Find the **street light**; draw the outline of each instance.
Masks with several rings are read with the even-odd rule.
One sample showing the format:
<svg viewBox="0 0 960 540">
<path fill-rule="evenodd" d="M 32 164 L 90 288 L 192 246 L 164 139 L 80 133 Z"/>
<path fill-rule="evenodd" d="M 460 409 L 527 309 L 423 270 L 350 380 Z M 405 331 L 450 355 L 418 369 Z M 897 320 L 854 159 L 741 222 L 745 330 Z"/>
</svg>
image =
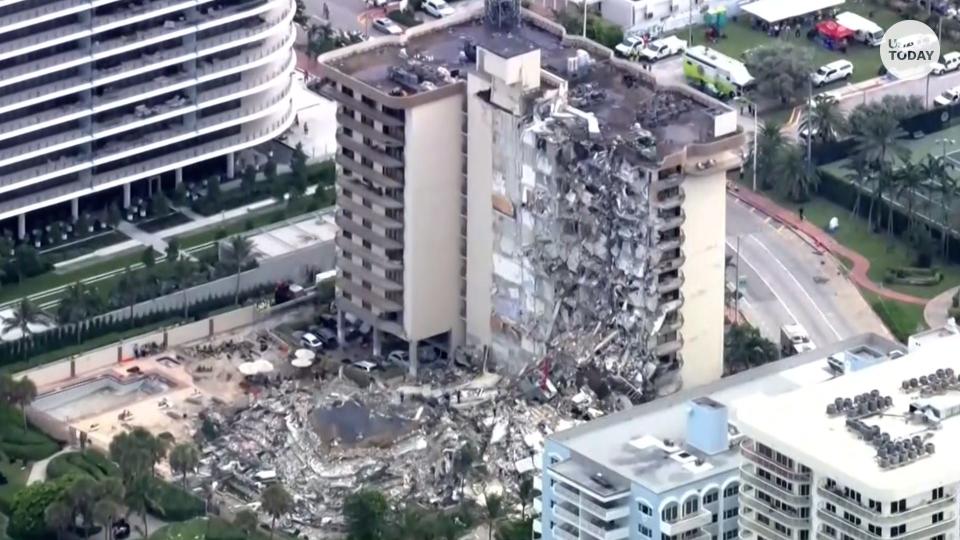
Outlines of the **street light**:
<svg viewBox="0 0 960 540">
<path fill-rule="evenodd" d="M 743 96 L 738 96 L 734 99 L 739 102 L 745 103 L 753 110 L 753 121 L 754 125 L 753 138 L 752 175 L 752 188 L 755 193 L 757 190 L 757 168 L 758 134 L 759 129 L 756 104 L 749 99 Z"/>
</svg>

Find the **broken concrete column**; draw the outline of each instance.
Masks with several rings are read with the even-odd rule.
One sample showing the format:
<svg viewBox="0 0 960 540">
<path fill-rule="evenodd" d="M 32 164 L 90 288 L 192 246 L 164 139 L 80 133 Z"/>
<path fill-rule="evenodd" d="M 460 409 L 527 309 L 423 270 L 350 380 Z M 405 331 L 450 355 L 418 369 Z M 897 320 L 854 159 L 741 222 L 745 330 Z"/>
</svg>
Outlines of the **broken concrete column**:
<svg viewBox="0 0 960 540">
<path fill-rule="evenodd" d="M 418 341 L 412 339 L 409 343 L 408 353 L 409 355 L 409 375 L 415 379 L 418 377 L 419 360 L 418 353 Z"/>
</svg>

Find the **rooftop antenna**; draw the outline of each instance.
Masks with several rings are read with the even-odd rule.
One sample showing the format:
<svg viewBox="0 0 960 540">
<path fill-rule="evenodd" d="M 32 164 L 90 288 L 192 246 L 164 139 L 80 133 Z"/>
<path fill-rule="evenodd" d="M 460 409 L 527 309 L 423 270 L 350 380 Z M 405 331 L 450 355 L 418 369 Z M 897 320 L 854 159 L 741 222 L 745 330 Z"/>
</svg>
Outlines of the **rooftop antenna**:
<svg viewBox="0 0 960 540">
<path fill-rule="evenodd" d="M 521 0 L 485 0 L 485 20 L 488 25 L 497 30 L 507 32 L 511 31 L 519 27 L 521 23 Z"/>
</svg>

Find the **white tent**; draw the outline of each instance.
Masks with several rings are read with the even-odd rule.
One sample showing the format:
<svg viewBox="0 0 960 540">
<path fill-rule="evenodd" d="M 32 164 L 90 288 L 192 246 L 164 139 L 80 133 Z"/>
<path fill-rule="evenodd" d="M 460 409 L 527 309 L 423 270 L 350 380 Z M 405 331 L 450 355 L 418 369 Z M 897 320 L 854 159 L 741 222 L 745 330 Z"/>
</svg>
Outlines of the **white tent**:
<svg viewBox="0 0 960 540">
<path fill-rule="evenodd" d="M 264 359 L 258 359 L 252 363 L 256 366 L 257 372 L 261 374 L 265 373 L 269 373 L 273 371 L 274 367 L 272 363 Z"/>
<path fill-rule="evenodd" d="M 245 376 L 251 376 L 259 373 L 257 363 L 252 361 L 242 363 L 237 367 L 238 371 Z"/>
<path fill-rule="evenodd" d="M 773 24 L 786 20 L 842 5 L 845 0 L 758 0 L 758 1 L 742 6 L 742 10 L 768 23 Z"/>
<path fill-rule="evenodd" d="M 314 351 L 307 349 L 299 349 L 295 351 L 294 358 L 291 362 L 291 365 L 298 368 L 307 368 L 312 366 L 316 356 Z"/>
</svg>

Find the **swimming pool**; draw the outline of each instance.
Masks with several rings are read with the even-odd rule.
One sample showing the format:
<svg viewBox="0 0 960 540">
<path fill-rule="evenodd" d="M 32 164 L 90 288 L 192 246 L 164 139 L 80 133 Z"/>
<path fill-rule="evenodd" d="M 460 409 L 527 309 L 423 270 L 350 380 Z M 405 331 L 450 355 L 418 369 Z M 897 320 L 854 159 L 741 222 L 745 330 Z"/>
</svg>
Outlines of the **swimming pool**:
<svg viewBox="0 0 960 540">
<path fill-rule="evenodd" d="M 110 410 L 119 409 L 155 395 L 166 392 L 175 387 L 174 383 L 156 374 L 149 374 L 121 380 L 109 374 L 75 384 L 66 388 L 41 395 L 33 401 L 32 406 L 60 420 L 69 421 L 96 415 Z"/>
</svg>

